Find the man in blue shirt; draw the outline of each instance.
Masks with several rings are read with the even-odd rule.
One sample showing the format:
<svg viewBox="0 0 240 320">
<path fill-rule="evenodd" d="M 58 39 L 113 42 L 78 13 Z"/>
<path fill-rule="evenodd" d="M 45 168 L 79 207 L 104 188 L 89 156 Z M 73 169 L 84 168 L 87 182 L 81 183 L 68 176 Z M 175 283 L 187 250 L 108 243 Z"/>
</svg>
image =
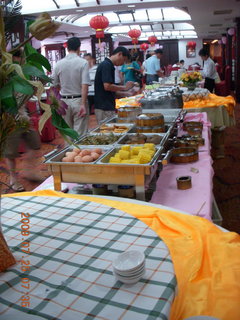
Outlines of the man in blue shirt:
<svg viewBox="0 0 240 320">
<path fill-rule="evenodd" d="M 158 78 L 162 76 L 161 69 L 160 60 L 163 54 L 163 52 L 161 49 L 157 49 L 156 51 L 155 49 L 155 54 L 148 58 L 145 63 L 146 77 L 146 84 L 149 84 L 153 82 L 154 81 L 158 81 Z"/>
</svg>

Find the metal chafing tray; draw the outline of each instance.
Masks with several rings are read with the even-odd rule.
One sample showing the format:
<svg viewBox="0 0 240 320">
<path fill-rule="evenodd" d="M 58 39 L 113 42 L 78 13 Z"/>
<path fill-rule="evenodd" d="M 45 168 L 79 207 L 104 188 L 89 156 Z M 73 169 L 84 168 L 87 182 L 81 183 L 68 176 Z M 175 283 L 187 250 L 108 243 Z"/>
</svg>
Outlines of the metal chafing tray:
<svg viewBox="0 0 240 320">
<path fill-rule="evenodd" d="M 72 149 L 67 148 L 47 158 L 46 162 L 49 168 L 49 169 L 53 176 L 54 180 L 54 189 L 57 191 L 61 191 L 61 182 L 76 183 L 104 184 L 111 185 L 111 184 L 124 185 L 131 185 L 135 186 L 136 194 L 136 198 L 140 200 L 145 200 L 145 184 L 148 184 L 155 175 L 157 171 L 161 169 L 158 159 L 161 157 L 163 147 L 159 147 L 153 158 L 149 164 L 108 164 L 99 161 L 103 158 L 98 158 L 97 162 L 88 163 L 62 162 L 60 161 L 65 153 L 67 151 Z M 112 152 L 115 152 L 115 147 L 110 147 L 108 155 Z"/>
<path fill-rule="evenodd" d="M 96 147 L 99 146 L 99 147 L 104 146 L 114 145 L 119 142 L 117 141 L 124 136 L 125 136 L 125 133 L 121 134 L 115 133 L 104 133 L 94 132 L 90 132 L 84 136 L 80 139 L 78 140 L 76 144 L 80 146 L 91 146 L 91 145 Z M 98 137 L 109 137 L 111 136 L 116 140 L 113 142 L 101 144 L 86 144 L 86 139 L 90 139 Z M 90 141 L 91 143 L 91 140 Z"/>
<path fill-rule="evenodd" d="M 161 156 L 161 153 L 163 149 L 164 148 L 160 146 L 155 148 L 156 151 L 151 160 L 151 161 L 145 164 L 138 164 L 118 163 L 114 163 L 114 165 L 119 166 L 135 166 L 144 167 L 148 167 L 155 163 L 157 159 Z M 100 158 L 102 159 L 98 159 L 97 163 L 106 165 L 108 166 L 113 164 L 111 163 L 109 163 L 110 158 L 116 154 L 117 152 L 121 150 L 121 147 L 116 146 L 116 147 L 112 149 L 102 157 Z M 141 145 L 133 145 L 130 147 L 139 146 L 143 146 L 143 144 Z"/>
<path fill-rule="evenodd" d="M 104 132 L 100 129 L 103 127 L 109 128 L 114 127 L 116 127 L 116 129 L 126 127 L 126 130 L 121 132 L 118 132 L 109 130 L 109 133 L 111 132 L 114 133 L 125 133 L 132 129 L 132 128 L 134 125 L 135 124 L 127 123 L 104 123 L 102 124 L 92 131 L 92 132 L 101 133 L 101 132 L 104 133 L 108 133 L 108 132 Z M 107 128 L 106 130 L 108 130 Z"/>
<path fill-rule="evenodd" d="M 142 135 L 146 137 L 147 138 L 155 136 L 159 138 L 159 143 L 155 143 L 155 145 L 162 145 L 163 142 L 166 135 L 166 133 L 144 133 L 140 134 L 136 133 L 128 133 L 123 136 L 117 141 L 117 144 L 123 145 L 125 144 L 136 145 L 140 145 L 144 143 L 128 143 L 127 144 L 127 139 L 134 137 L 138 135 Z M 145 143 L 151 143 L 153 142 L 147 141 Z"/>
<path fill-rule="evenodd" d="M 80 148 L 82 149 L 93 150 L 98 148 L 102 149 L 104 153 L 101 155 L 100 156 L 98 159 L 91 162 L 62 162 L 63 157 L 65 156 L 66 152 L 70 152 L 75 148 L 74 146 L 70 146 L 65 148 L 62 150 L 51 155 L 49 156 L 51 157 L 44 156 L 47 157 L 45 163 L 57 163 L 63 165 L 67 165 L 71 164 L 76 165 L 91 165 L 95 164 L 98 160 L 107 154 L 112 147 L 110 146 L 98 146 L 89 145 L 82 147 L 81 145 Z"/>
</svg>

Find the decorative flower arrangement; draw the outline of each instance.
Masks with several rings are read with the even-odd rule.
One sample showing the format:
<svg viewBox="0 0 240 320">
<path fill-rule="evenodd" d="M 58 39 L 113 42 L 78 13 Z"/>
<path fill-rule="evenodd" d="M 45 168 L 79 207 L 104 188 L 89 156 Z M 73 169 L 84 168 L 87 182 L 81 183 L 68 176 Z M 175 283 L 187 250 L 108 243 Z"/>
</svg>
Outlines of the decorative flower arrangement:
<svg viewBox="0 0 240 320">
<path fill-rule="evenodd" d="M 188 87 L 192 86 L 196 86 L 196 84 L 197 82 L 202 80 L 202 76 L 200 72 L 195 71 L 193 72 L 187 73 L 183 73 L 180 78 L 180 79 L 183 83 L 184 86 Z"/>
</svg>

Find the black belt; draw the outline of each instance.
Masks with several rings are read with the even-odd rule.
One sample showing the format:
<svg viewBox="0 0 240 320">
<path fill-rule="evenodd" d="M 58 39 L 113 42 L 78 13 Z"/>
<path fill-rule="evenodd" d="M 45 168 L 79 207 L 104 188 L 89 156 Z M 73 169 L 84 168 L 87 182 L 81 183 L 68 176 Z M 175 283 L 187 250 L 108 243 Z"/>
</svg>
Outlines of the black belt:
<svg viewBox="0 0 240 320">
<path fill-rule="evenodd" d="M 64 99 L 68 99 L 81 98 L 81 95 L 68 95 L 66 96 L 62 95 L 61 97 Z"/>
</svg>

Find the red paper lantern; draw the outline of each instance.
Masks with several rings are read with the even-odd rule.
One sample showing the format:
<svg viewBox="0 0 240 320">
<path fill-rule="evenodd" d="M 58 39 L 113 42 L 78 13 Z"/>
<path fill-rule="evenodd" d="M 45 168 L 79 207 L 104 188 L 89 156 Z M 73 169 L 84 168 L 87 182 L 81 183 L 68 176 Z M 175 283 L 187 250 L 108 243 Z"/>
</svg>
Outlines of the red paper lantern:
<svg viewBox="0 0 240 320">
<path fill-rule="evenodd" d="M 104 38 L 104 28 L 105 30 L 108 26 L 109 24 L 109 20 L 104 16 L 102 15 L 99 15 L 92 17 L 89 22 L 90 27 L 96 30 L 96 38 L 98 38 L 100 42 L 100 37 L 101 38 Z"/>
<path fill-rule="evenodd" d="M 150 46 L 146 43 L 142 43 L 140 46 L 140 49 L 144 51 L 145 52 L 149 47 Z"/>
<path fill-rule="evenodd" d="M 137 44 L 138 42 L 138 38 L 140 37 L 141 33 L 141 31 L 137 29 L 131 29 L 128 33 L 128 35 L 132 38 L 132 42 L 133 44 Z"/>
<path fill-rule="evenodd" d="M 153 46 L 154 46 L 157 41 L 157 38 L 155 36 L 151 36 L 147 38 L 149 39 L 148 40 L 152 47 Z"/>
</svg>

